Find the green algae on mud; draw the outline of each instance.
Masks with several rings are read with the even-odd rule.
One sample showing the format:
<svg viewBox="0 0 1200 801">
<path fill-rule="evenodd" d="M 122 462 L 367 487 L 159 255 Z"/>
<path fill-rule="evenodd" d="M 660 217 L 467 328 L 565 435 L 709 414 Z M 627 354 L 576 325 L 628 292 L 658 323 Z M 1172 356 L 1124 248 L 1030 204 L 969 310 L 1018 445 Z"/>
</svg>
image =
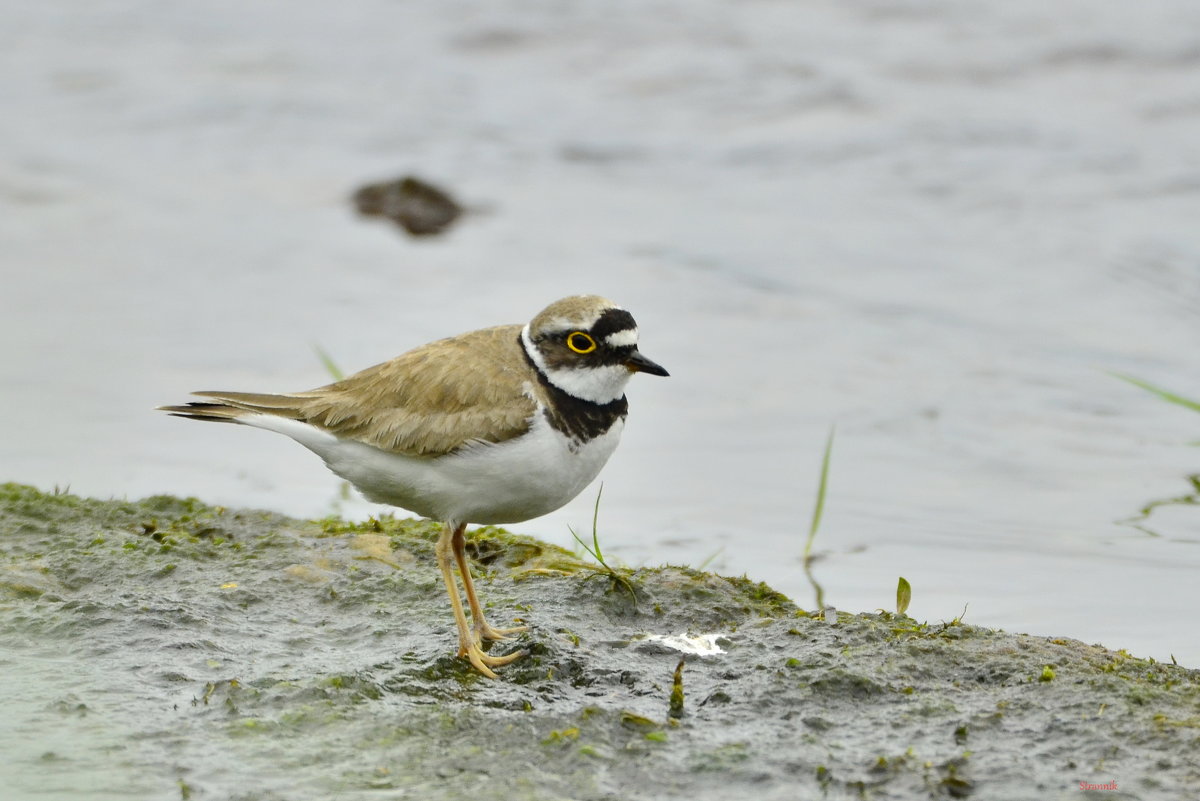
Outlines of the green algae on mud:
<svg viewBox="0 0 1200 801">
<path fill-rule="evenodd" d="M 455 634 L 433 558 L 436 525 L 408 520 L 301 522 L 265 512 L 219 509 L 191 499 L 156 497 L 137 502 L 92 500 L 10 484 L 0 487 L 0 653 L 5 667 L 0 782 L 21 797 L 144 799 L 461 798 L 491 792 L 515 799 L 707 798 L 1049 798 L 1079 795 L 1080 784 L 1118 783 L 1106 798 L 1186 797 L 1200 793 L 1200 673 L 1069 640 L 1014 635 L 955 622 L 930 624 L 887 613 L 838 616 L 833 625 L 810 616 L 765 585 L 672 566 L 626 572 L 635 596 L 563 549 L 490 527 L 472 533 L 469 550 L 495 622 L 519 618 L 533 628 L 509 645 L 529 652 L 492 682 L 453 656 Z M 716 634 L 721 653 L 685 654 L 647 635 Z"/>
</svg>

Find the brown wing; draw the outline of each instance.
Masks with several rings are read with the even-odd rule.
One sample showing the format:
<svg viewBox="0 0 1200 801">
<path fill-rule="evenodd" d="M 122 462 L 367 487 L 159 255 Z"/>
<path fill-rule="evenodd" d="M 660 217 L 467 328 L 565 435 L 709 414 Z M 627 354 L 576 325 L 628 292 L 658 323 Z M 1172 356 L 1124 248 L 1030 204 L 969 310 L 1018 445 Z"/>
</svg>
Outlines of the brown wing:
<svg viewBox="0 0 1200 801">
<path fill-rule="evenodd" d="M 212 398 L 239 409 L 302 420 L 345 438 L 357 440 L 391 452 L 417 456 L 445 455 L 470 441 L 501 442 L 524 433 L 536 409 L 535 402 L 526 395 L 530 372 L 519 342 L 520 326 L 513 325 L 485 329 L 424 345 L 387 362 L 366 369 L 336 383 L 305 392 L 282 395 L 226 392 L 196 392 L 200 396 Z"/>
</svg>

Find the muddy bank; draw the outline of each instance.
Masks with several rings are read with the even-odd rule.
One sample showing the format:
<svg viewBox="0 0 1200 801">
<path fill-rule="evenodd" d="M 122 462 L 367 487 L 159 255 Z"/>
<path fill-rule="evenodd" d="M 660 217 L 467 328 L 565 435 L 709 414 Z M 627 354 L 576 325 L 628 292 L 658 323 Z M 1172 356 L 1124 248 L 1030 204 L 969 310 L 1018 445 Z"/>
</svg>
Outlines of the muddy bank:
<svg viewBox="0 0 1200 801">
<path fill-rule="evenodd" d="M 941 798 L 1181 798 L 1200 793 L 1200 673 L 1082 644 L 878 613 L 816 620 L 764 585 L 673 567 L 632 571 L 626 587 L 553 546 L 490 528 L 473 536 L 471 552 L 493 624 L 526 621 L 532 629 L 509 645 L 529 652 L 495 681 L 484 680 L 453 656 L 454 628 L 433 560 L 434 525 L 399 519 L 353 526 L 340 521 L 306 522 L 163 496 L 135 502 L 89 500 L 10 484 L 0 487 L 0 657 L 4 665 L 1 780 L 18 798 L 161 799 L 460 798 L 496 794 L 512 799 Z M 683 654 L 670 635 L 714 635 L 684 645 L 710 653 Z M 1083 792 L 1080 783 L 1118 787 Z"/>
</svg>

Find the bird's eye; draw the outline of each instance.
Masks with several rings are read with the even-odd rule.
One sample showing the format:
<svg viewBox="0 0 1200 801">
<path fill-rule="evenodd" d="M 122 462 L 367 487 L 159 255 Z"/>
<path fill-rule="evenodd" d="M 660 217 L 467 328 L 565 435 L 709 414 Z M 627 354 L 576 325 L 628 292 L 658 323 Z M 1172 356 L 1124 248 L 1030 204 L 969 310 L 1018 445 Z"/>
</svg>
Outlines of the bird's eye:
<svg viewBox="0 0 1200 801">
<path fill-rule="evenodd" d="M 595 350 L 597 345 L 594 339 L 586 333 L 579 331 L 574 331 L 567 337 L 566 342 L 569 348 L 573 351 L 580 354 L 586 354 Z"/>
</svg>

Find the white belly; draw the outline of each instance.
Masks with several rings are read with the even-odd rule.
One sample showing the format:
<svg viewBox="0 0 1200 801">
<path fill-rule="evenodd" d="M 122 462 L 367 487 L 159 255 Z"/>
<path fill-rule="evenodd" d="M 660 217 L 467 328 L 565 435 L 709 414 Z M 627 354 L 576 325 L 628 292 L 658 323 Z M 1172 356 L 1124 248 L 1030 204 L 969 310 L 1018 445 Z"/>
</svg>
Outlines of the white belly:
<svg viewBox="0 0 1200 801">
<path fill-rule="evenodd" d="M 529 434 L 497 444 L 477 443 L 448 456 L 430 458 L 395 455 L 362 443 L 340 440 L 328 433 L 302 422 L 264 415 L 247 415 L 238 421 L 288 435 L 321 456 L 331 470 L 354 485 L 367 499 L 404 508 L 431 519 L 478 524 L 504 524 L 524 521 L 551 512 L 574 498 L 596 477 L 617 446 L 625 422 L 618 419 L 606 433 L 571 450 L 572 442 L 550 426 L 539 412 Z"/>
</svg>

